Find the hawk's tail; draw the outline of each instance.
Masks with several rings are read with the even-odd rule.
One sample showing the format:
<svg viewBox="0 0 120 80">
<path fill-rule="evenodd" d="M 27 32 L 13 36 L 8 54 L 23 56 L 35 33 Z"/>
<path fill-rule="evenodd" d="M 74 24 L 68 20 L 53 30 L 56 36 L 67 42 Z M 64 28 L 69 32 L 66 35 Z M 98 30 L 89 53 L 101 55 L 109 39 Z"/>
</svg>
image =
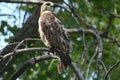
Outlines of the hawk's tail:
<svg viewBox="0 0 120 80">
<path fill-rule="evenodd" d="M 71 64 L 72 61 L 71 60 L 70 56 L 67 54 L 61 54 L 63 53 L 59 54 L 60 60 L 58 66 L 58 73 L 61 73 L 62 71 L 66 71 L 68 65 Z"/>
</svg>

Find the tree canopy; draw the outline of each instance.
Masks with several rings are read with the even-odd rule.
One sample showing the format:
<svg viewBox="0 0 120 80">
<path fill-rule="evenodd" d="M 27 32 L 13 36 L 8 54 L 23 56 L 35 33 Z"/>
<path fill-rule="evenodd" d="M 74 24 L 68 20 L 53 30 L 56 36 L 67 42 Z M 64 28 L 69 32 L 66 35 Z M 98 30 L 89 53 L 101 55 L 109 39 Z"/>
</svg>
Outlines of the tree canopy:
<svg viewBox="0 0 120 80">
<path fill-rule="evenodd" d="M 85 80 L 119 80 L 120 70 L 120 9 L 119 4 L 120 6 L 120 0 L 65 0 L 48 0 L 54 2 L 55 3 L 54 12 L 59 19 L 61 20 L 68 32 L 72 43 L 73 48 L 71 53 L 70 55 L 72 59 L 73 64 L 69 66 L 68 70 L 67 71 L 62 73 L 63 74 L 58 74 L 57 69 L 58 60 L 57 58 L 47 54 L 49 50 L 43 43 L 40 39 L 39 37 L 38 30 L 38 19 L 40 15 L 40 10 L 41 4 L 45 2 L 42 0 L 27 0 L 29 1 L 23 0 L 0 0 L 0 46 L 3 46 L 2 37 L 6 43 L 9 43 L 4 48 L 0 50 L 0 79 L 3 80 L 16 80 L 14 79 L 23 80 L 40 80 L 38 79 L 45 80 Z M 8 9 L 4 8 L 6 9 L 5 13 L 2 13 L 3 6 L 8 7 Z M 13 13 L 12 14 L 8 13 L 10 8 Z M 13 7 L 9 8 L 9 4 L 14 6 Z M 5 5 L 1 4 L 5 3 Z"/>
</svg>

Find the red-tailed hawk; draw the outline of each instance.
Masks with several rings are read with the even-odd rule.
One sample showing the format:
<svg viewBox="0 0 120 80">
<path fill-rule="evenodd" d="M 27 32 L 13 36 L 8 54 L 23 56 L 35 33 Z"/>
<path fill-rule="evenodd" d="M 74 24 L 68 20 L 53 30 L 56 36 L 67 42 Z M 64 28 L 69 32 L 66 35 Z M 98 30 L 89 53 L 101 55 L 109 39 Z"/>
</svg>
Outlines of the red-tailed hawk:
<svg viewBox="0 0 120 80">
<path fill-rule="evenodd" d="M 39 31 L 41 39 L 44 43 L 45 45 L 51 49 L 53 53 L 57 55 L 60 59 L 60 61 L 58 67 L 58 72 L 60 73 L 64 70 L 66 69 L 67 65 L 71 64 L 71 59 L 69 55 L 69 54 L 71 50 L 71 46 L 70 39 L 69 40 L 68 35 L 65 29 L 64 28 L 63 24 L 61 22 L 55 15 L 53 12 L 53 5 L 55 5 L 51 2 L 46 2 L 41 6 L 40 17 L 38 23 L 39 21 Z"/>
</svg>

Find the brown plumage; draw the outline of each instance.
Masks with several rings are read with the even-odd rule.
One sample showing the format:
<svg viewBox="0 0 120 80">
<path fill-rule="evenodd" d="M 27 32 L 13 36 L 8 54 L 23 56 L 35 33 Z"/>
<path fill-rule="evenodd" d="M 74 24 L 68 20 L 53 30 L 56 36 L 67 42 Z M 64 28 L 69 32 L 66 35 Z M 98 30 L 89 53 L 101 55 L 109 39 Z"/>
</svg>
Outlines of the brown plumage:
<svg viewBox="0 0 120 80">
<path fill-rule="evenodd" d="M 68 35 L 65 29 L 64 28 L 63 24 L 61 22 L 55 15 L 52 10 L 53 9 L 53 5 L 55 5 L 51 2 L 45 2 L 41 7 L 40 17 L 38 23 L 39 21 L 39 31 L 41 39 L 47 47 L 49 47 L 52 51 L 52 52 L 56 54 L 60 59 L 58 66 L 58 72 L 60 73 L 64 70 L 65 70 L 68 64 L 71 64 L 71 59 L 69 55 L 69 54 L 71 51 L 71 47 L 70 38 L 69 40 Z"/>
</svg>

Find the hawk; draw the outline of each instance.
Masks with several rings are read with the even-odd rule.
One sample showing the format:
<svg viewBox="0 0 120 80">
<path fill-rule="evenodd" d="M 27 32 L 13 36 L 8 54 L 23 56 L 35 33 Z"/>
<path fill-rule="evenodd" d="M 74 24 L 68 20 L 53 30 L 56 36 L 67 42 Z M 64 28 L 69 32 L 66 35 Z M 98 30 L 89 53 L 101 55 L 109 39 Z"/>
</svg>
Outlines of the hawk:
<svg viewBox="0 0 120 80">
<path fill-rule="evenodd" d="M 46 3 L 42 4 L 40 13 L 39 22 L 38 20 L 39 26 L 39 32 L 41 39 L 46 46 L 50 48 L 53 53 L 54 54 L 59 57 L 60 61 L 59 59 L 58 70 L 59 74 L 60 73 L 64 70 L 66 70 L 67 66 L 67 65 L 71 64 L 71 59 L 69 55 L 69 54 L 71 51 L 71 43 L 66 30 L 64 27 L 64 26 L 61 22 L 55 15 L 53 12 L 53 8 L 54 4 L 51 2 L 44 2 Z"/>
</svg>

